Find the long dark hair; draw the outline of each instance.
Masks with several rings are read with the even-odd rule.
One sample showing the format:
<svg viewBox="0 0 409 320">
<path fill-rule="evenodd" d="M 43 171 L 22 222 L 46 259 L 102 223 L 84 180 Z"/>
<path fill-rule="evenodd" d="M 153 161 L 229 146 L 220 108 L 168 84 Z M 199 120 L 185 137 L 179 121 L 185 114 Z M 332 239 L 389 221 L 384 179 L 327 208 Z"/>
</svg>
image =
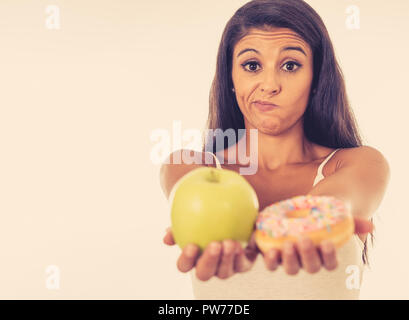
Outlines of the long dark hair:
<svg viewBox="0 0 409 320">
<path fill-rule="evenodd" d="M 350 107 L 346 92 L 343 74 L 335 56 L 333 46 L 326 28 L 322 20 L 315 10 L 303 0 L 254 0 L 247 3 L 238 10 L 228 22 L 223 32 L 217 55 L 216 73 L 211 87 L 209 99 L 209 112 L 206 129 L 219 129 L 223 132 L 228 129 L 233 129 L 236 133 L 236 143 L 239 138 L 238 129 L 245 129 L 244 119 L 232 90 L 233 86 L 232 75 L 232 56 L 235 45 L 242 38 L 247 35 L 252 28 L 263 29 L 270 27 L 289 28 L 303 38 L 313 51 L 313 78 L 311 88 L 316 93 L 310 95 L 304 117 L 304 135 L 311 142 L 330 148 L 350 148 L 362 146 L 362 142 L 353 112 Z M 203 144 L 203 151 L 216 151 L 214 142 L 217 136 L 213 135 L 210 142 L 208 136 L 204 137 Z M 362 257 L 364 264 L 369 265 L 367 250 L 367 241 L 365 241 Z M 371 232 L 371 242 L 373 246 L 374 237 Z M 212 147 L 208 147 L 209 143 Z"/>
</svg>

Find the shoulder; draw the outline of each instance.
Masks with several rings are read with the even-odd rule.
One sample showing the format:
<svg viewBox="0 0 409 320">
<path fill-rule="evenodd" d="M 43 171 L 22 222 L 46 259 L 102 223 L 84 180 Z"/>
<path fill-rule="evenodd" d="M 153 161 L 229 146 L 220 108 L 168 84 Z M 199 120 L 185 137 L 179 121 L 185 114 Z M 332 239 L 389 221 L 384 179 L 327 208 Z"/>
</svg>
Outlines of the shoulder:
<svg viewBox="0 0 409 320">
<path fill-rule="evenodd" d="M 365 185 L 368 189 L 372 188 L 380 190 L 385 190 L 387 185 L 389 182 L 391 173 L 390 166 L 384 155 L 376 148 L 368 146 L 359 146 L 361 147 L 349 148 L 339 150 L 340 154 L 339 165 L 336 170 L 336 172 L 349 172 L 349 175 L 361 183 Z"/>
<path fill-rule="evenodd" d="M 382 153 L 374 147 L 364 146 L 341 149 L 336 152 L 338 156 L 339 165 L 334 174 L 318 183 L 313 189 L 311 194 L 316 195 L 332 195 L 341 199 L 347 199 L 353 203 L 355 216 L 368 219 L 379 206 L 384 196 L 390 177 L 390 170 L 388 162 Z"/>
<path fill-rule="evenodd" d="M 390 171 L 389 163 L 383 154 L 377 149 L 373 147 L 369 146 L 359 146 L 361 147 L 347 148 L 338 150 L 338 156 L 339 164 L 337 169 L 347 166 L 367 167 L 372 168 L 376 168 L 383 171 L 388 172 Z"/>
<path fill-rule="evenodd" d="M 321 148 L 321 157 L 317 161 L 317 165 L 321 163 L 327 157 L 337 150 L 331 157 L 323 169 L 324 177 L 329 176 L 340 170 L 341 168 L 350 167 L 356 168 L 358 172 L 361 171 L 372 171 L 378 175 L 384 176 L 385 178 L 389 177 L 390 171 L 389 163 L 383 154 L 376 148 L 369 146 L 359 146 L 359 147 L 335 149 L 333 148 Z"/>
<path fill-rule="evenodd" d="M 162 164 L 160 168 L 160 183 L 163 191 L 166 197 L 168 198 L 173 187 L 179 179 L 189 172 L 200 167 L 207 166 L 215 166 L 214 158 L 210 154 L 207 158 L 204 152 L 197 151 L 185 149 L 181 149 L 173 152 L 168 156 Z M 188 159 L 188 161 L 184 160 Z"/>
</svg>

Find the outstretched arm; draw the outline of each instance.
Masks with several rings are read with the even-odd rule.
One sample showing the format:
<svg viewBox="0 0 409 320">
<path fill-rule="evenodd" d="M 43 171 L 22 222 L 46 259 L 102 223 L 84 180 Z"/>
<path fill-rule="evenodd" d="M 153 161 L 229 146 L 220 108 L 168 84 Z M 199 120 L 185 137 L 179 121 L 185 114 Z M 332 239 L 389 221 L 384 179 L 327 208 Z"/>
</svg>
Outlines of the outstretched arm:
<svg viewBox="0 0 409 320">
<path fill-rule="evenodd" d="M 337 169 L 334 174 L 328 176 L 317 184 L 308 194 L 316 196 L 332 196 L 349 203 L 354 218 L 355 232 L 361 239 L 366 237 L 367 233 L 372 231 L 373 225 L 368 221 L 379 206 L 383 197 L 390 178 L 390 169 L 386 160 L 380 152 L 371 147 L 363 146 L 364 147 L 354 148 L 345 153 L 345 157 L 341 160 Z M 264 256 L 265 262 L 268 269 L 275 270 L 281 261 L 282 264 L 288 274 L 296 274 L 302 265 L 307 272 L 314 273 L 320 269 L 321 263 L 326 269 L 331 270 L 337 266 L 336 251 L 332 242 L 324 240 L 316 250 L 311 240 L 305 237 L 294 244 L 290 243 L 286 243 L 282 253 L 274 249 Z M 300 257 L 301 265 L 297 259 L 297 255 Z M 322 259 L 318 258 L 320 253 Z"/>
<path fill-rule="evenodd" d="M 335 197 L 351 204 L 352 215 L 356 218 L 369 220 L 382 201 L 388 183 L 390 178 L 390 168 L 388 162 L 380 152 L 373 147 L 365 146 L 349 149 L 345 154 L 334 174 L 331 175 L 320 181 L 308 194 L 318 196 L 322 196 L 326 195 Z"/>
</svg>

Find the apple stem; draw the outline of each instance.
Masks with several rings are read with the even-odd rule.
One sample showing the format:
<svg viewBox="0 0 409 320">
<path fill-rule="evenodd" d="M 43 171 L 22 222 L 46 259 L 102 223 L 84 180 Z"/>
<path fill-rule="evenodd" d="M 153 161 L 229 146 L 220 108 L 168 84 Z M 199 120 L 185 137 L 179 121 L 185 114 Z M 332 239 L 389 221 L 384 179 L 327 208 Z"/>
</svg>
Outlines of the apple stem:
<svg viewBox="0 0 409 320">
<path fill-rule="evenodd" d="M 219 182 L 220 180 L 220 176 L 215 170 L 211 170 L 207 180 L 211 182 Z"/>
</svg>

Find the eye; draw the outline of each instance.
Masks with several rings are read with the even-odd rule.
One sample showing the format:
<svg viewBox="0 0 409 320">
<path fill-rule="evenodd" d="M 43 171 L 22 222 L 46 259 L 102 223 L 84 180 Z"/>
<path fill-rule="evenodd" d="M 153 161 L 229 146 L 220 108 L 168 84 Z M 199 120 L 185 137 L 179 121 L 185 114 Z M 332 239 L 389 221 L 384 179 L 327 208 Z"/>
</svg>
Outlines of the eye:
<svg viewBox="0 0 409 320">
<path fill-rule="evenodd" d="M 255 66 L 259 65 L 258 62 L 254 61 L 250 61 L 248 62 L 247 62 L 243 64 L 242 65 L 242 66 L 245 71 L 251 72 L 255 72 L 258 71 L 254 69 L 254 65 Z M 250 67 L 251 65 L 250 70 L 246 69 L 246 65 L 247 66 L 249 65 Z"/>
<path fill-rule="evenodd" d="M 296 72 L 299 68 L 302 65 L 294 61 L 288 61 L 290 62 L 286 62 L 284 65 L 284 66 L 288 65 L 286 66 L 291 66 L 290 70 L 283 70 L 286 72 Z M 294 71 L 294 66 L 298 66 L 297 67 Z"/>
<path fill-rule="evenodd" d="M 258 62 L 254 61 L 249 61 L 241 65 L 245 71 L 249 72 L 253 72 L 253 73 L 258 71 L 257 66 L 260 66 Z M 292 73 L 297 71 L 301 66 L 302 65 L 294 61 L 287 61 L 283 66 L 287 66 L 287 70 L 284 70 L 285 72 Z M 249 66 L 249 69 L 245 67 Z M 296 67 L 296 68 L 294 67 L 295 65 Z"/>
</svg>

